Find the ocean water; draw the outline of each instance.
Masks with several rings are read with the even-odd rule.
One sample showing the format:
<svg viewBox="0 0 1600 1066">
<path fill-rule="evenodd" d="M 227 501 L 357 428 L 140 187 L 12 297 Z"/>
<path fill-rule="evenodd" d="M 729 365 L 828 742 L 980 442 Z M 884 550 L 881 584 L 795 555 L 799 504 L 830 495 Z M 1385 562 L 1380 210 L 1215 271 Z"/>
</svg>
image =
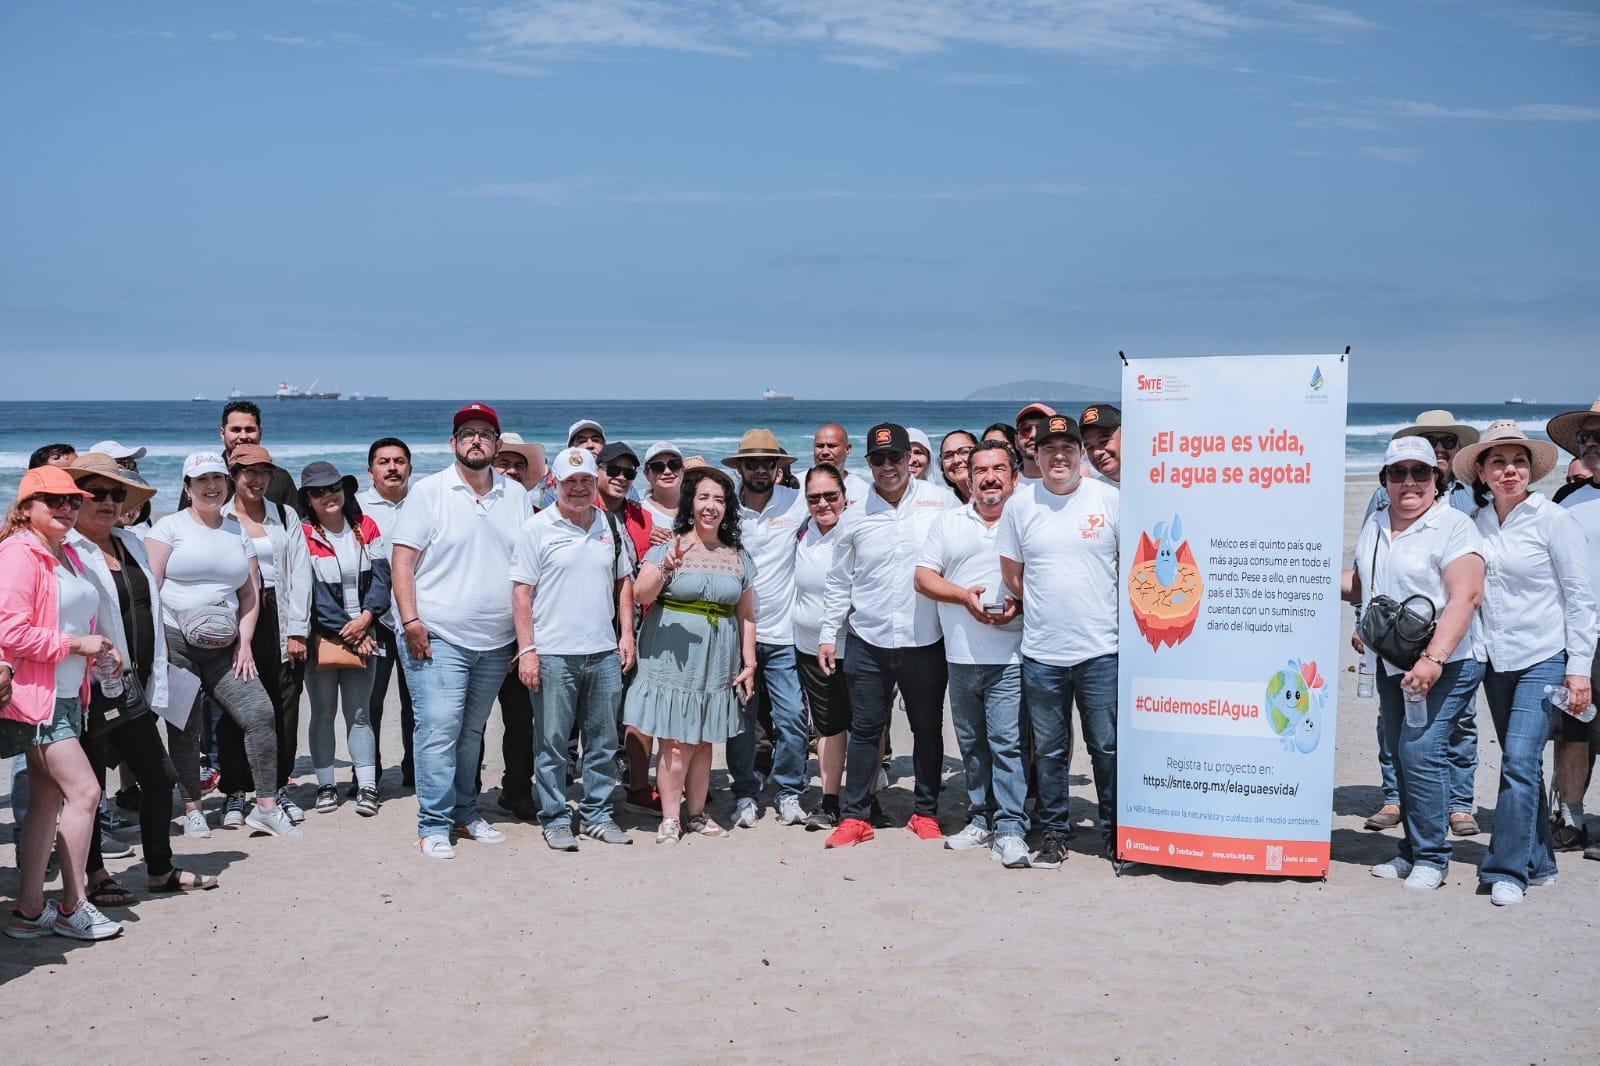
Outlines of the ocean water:
<svg viewBox="0 0 1600 1066">
<path fill-rule="evenodd" d="M 830 420 L 845 425 L 857 443 L 850 465 L 864 467 L 863 435 L 872 424 L 890 420 L 925 430 L 937 448 L 940 435 L 956 427 L 979 433 L 990 423 L 1011 420 L 1022 405 L 1018 402 L 780 401 L 501 401 L 484 397 L 498 411 L 504 428 L 554 448 L 565 442 L 568 425 L 583 416 L 603 423 L 609 440 L 626 440 L 640 455 L 655 440 L 668 440 L 713 462 L 735 450 L 741 433 L 752 426 L 770 427 L 789 451 L 807 460 L 815 427 Z M 217 448 L 221 402 L 0 402 L 0 499 L 11 500 L 30 453 L 44 443 L 67 442 L 82 450 L 105 438 L 150 449 L 140 471 L 161 493 L 155 503 L 158 511 L 176 500 L 183 458 L 192 451 Z M 449 461 L 450 416 L 464 401 L 282 401 L 263 401 L 264 442 L 276 461 L 297 477 L 304 464 L 321 458 L 364 480 L 367 444 L 381 436 L 396 436 L 409 442 L 418 475 L 442 469 Z M 1374 474 L 1391 433 L 1408 424 L 1425 404 L 1354 404 L 1349 409 L 1345 459 L 1349 473 Z M 1500 404 L 1457 405 L 1452 409 L 1459 419 L 1481 428 L 1497 418 L 1516 417 L 1532 435 L 1542 437 L 1544 424 L 1557 412 L 1588 404 L 1575 399 L 1571 404 L 1508 407 Z M 1075 416 L 1083 404 L 1051 398 L 1048 403 Z"/>
</svg>

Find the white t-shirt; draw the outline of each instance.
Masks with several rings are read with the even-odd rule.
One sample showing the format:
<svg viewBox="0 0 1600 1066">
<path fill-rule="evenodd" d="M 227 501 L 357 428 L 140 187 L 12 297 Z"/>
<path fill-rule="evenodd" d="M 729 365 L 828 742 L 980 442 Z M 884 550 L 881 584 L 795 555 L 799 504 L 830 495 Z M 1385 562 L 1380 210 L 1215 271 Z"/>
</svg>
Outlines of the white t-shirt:
<svg viewBox="0 0 1600 1066">
<path fill-rule="evenodd" d="M 390 559 L 392 536 L 397 525 L 399 513 L 405 502 L 405 497 L 398 503 L 392 503 L 380 495 L 375 488 L 370 487 L 357 493 L 357 500 L 366 516 L 370 517 L 378 527 L 381 535 L 376 556 L 386 559 Z M 393 631 L 398 631 L 398 618 L 392 596 L 389 611 L 379 620 Z"/>
<path fill-rule="evenodd" d="M 276 587 L 277 575 L 273 539 L 269 536 L 256 537 L 247 537 L 256 556 L 263 588 L 270 589 Z"/>
<path fill-rule="evenodd" d="M 494 650 L 515 641 L 510 583 L 507 574 L 520 527 L 532 511 L 528 492 L 519 484 L 495 472 L 490 490 L 480 498 L 460 477 L 454 464 L 414 484 L 395 524 L 393 542 L 420 550 L 415 581 L 417 614 L 430 633 L 451 644 L 474 651 Z"/>
<path fill-rule="evenodd" d="M 788 645 L 793 643 L 794 559 L 798 530 L 809 514 L 804 499 L 798 490 L 776 484 L 766 507 L 760 512 L 741 506 L 741 539 L 743 547 L 755 563 L 754 593 L 758 643 Z"/>
<path fill-rule="evenodd" d="M 654 501 L 650 496 L 646 494 L 641 501 L 642 505 L 650 515 L 655 526 L 671 531 L 676 520 L 676 510 L 668 510 Z"/>
<path fill-rule="evenodd" d="M 617 643 L 613 622 L 615 611 L 615 581 L 632 573 L 628 552 L 618 552 L 607 517 L 596 509 L 586 530 L 563 517 L 558 507 L 551 507 L 529 518 L 520 529 L 510 572 L 511 582 L 534 587 L 533 607 L 534 641 L 540 655 L 589 655 L 616 649 Z"/>
<path fill-rule="evenodd" d="M 989 528 L 971 504 L 943 511 L 930 530 L 918 564 L 964 588 L 982 585 L 984 602 L 1007 596 L 1001 577 L 999 555 L 996 546 L 999 524 Z M 945 643 L 945 657 L 948 662 L 973 665 L 998 665 L 1019 663 L 1023 624 L 1020 617 L 1002 627 L 980 624 L 962 606 L 938 601 L 937 608 Z"/>
<path fill-rule="evenodd" d="M 806 526 L 803 538 L 798 539 L 794 559 L 794 577 L 795 597 L 791 618 L 796 650 L 814 657 L 819 649 L 819 634 L 827 575 L 832 566 L 837 539 L 837 525 L 825 535 L 814 522 Z M 836 643 L 836 657 L 843 657 L 846 640 L 846 627 L 842 627 Z"/>
<path fill-rule="evenodd" d="M 1084 479 L 1069 495 L 1052 494 L 1040 481 L 1018 488 L 1008 502 L 998 527 L 996 543 L 998 554 L 1023 564 L 1023 655 L 1045 664 L 1068 667 L 1118 651 L 1118 618 L 1120 492 L 1104 482 Z"/>
<path fill-rule="evenodd" d="M 68 636 L 85 636 L 89 634 L 100 603 L 99 593 L 95 585 L 86 577 L 71 569 L 70 565 L 58 565 L 55 569 L 58 610 L 57 629 Z M 55 670 L 55 693 L 57 699 L 74 698 L 79 696 L 89 661 L 84 655 L 70 654 L 57 663 Z"/>
<path fill-rule="evenodd" d="M 321 533 L 333 550 L 341 577 L 343 600 L 347 614 L 354 620 L 361 612 L 359 586 L 361 551 L 352 526 L 347 522 L 343 531 L 339 533 L 323 528 Z"/>
<path fill-rule="evenodd" d="M 164 620 L 176 627 L 179 612 L 207 606 L 222 605 L 234 610 L 238 609 L 238 590 L 249 578 L 249 561 L 255 557 L 255 548 L 236 520 L 224 518 L 219 528 L 213 530 L 200 521 L 190 508 L 163 517 L 156 522 L 146 540 L 168 545 L 171 549 L 160 591 Z"/>
<path fill-rule="evenodd" d="M 1435 607 L 1437 615 L 1442 614 L 1448 601 L 1442 572 L 1448 565 L 1467 555 L 1485 556 L 1482 539 L 1470 518 L 1455 508 L 1445 498 L 1436 502 L 1432 508 L 1398 535 L 1391 533 L 1392 508 L 1379 509 L 1363 526 L 1355 548 L 1354 560 L 1361 582 L 1363 609 L 1374 596 L 1384 594 L 1399 602 L 1413 595 L 1425 596 Z M 1471 626 L 1445 662 L 1484 658 L 1476 613 Z M 1405 673 L 1384 661 L 1383 668 L 1391 676 Z M 1376 579 L 1371 571 L 1376 557 Z"/>
</svg>

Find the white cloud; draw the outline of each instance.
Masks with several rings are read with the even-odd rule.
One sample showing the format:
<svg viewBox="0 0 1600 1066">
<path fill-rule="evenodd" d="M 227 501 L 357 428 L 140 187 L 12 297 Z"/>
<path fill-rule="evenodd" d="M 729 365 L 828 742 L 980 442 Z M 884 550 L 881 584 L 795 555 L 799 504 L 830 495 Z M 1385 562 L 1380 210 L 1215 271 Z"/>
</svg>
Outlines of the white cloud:
<svg viewBox="0 0 1600 1066">
<path fill-rule="evenodd" d="M 1529 122 L 1589 122 L 1600 121 L 1600 106 L 1539 103 L 1487 108 L 1481 107 L 1452 107 L 1430 102 L 1409 100 L 1390 100 L 1381 103 L 1389 110 L 1396 114 L 1408 117 Z"/>
<path fill-rule="evenodd" d="M 1006 87 L 1018 87 L 1030 84 L 1031 79 L 1022 75 L 999 73 L 965 73 L 957 72 L 939 75 L 936 80 L 947 84 L 958 85 Z"/>
<path fill-rule="evenodd" d="M 264 41 L 285 46 L 307 48 L 320 48 L 325 43 L 320 39 L 300 35 L 278 34 L 261 34 L 260 38 Z"/>
<path fill-rule="evenodd" d="M 1421 156 L 1421 150 L 1413 147 L 1363 146 L 1360 150 L 1360 155 L 1365 158 L 1391 163 L 1408 164 L 1416 161 Z"/>
<path fill-rule="evenodd" d="M 1525 30 L 1536 40 L 1571 46 L 1600 46 L 1600 11 L 1563 9 L 1537 8 L 1532 10 L 1510 12 L 1511 21 Z"/>
<path fill-rule="evenodd" d="M 230 30 L 213 31 L 207 35 L 209 40 L 220 42 L 226 42 L 236 40 L 236 34 Z"/>
<path fill-rule="evenodd" d="M 544 0 L 490 10 L 485 19 L 490 33 L 511 47 L 600 47 L 637 48 L 733 55 L 744 53 L 719 38 L 719 30 L 711 15 L 723 5 L 699 2 L 677 5 L 657 0 Z"/>
<path fill-rule="evenodd" d="M 546 77 L 551 73 L 548 69 L 515 59 L 504 59 L 487 56 L 462 55 L 453 56 L 427 57 L 420 60 L 418 64 L 427 67 L 458 69 L 516 77 Z"/>
<path fill-rule="evenodd" d="M 854 199 L 945 201 L 1035 197 L 1048 198 L 1086 195 L 1094 190 L 1087 186 L 1049 181 L 984 183 L 962 186 L 937 186 L 933 187 L 882 185 L 864 187 L 830 186 L 751 192 L 721 189 L 687 189 L 632 187 L 615 177 L 583 175 L 528 181 L 483 183 L 468 191 L 474 196 L 527 201 L 543 207 L 559 208 L 598 203 L 674 206 L 765 204 Z"/>
</svg>

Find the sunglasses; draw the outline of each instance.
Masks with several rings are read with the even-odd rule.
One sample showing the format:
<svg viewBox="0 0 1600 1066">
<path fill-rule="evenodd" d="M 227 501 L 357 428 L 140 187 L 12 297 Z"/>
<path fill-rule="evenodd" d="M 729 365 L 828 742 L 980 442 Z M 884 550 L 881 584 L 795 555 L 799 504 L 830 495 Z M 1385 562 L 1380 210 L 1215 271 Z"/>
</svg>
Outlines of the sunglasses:
<svg viewBox="0 0 1600 1066">
<path fill-rule="evenodd" d="M 967 446 L 940 453 L 941 462 L 948 462 L 955 459 L 969 457 L 975 449 L 971 446 Z"/>
<path fill-rule="evenodd" d="M 74 511 L 80 510 L 84 501 L 84 497 L 76 495 L 46 494 L 39 494 L 33 498 L 53 511 L 68 507 Z"/>
<path fill-rule="evenodd" d="M 1459 441 L 1457 434 L 1451 433 L 1436 433 L 1432 434 L 1422 434 L 1423 439 L 1432 446 L 1446 450 L 1452 450 L 1457 448 Z"/>
<path fill-rule="evenodd" d="M 838 491 L 826 491 L 828 492 L 810 493 L 806 494 L 806 500 L 808 504 L 813 505 L 826 502 L 831 503 L 838 501 L 842 494 Z"/>
<path fill-rule="evenodd" d="M 464 429 L 454 433 L 454 439 L 462 444 L 474 440 L 479 440 L 487 442 L 497 441 L 501 437 L 498 432 L 488 429 Z"/>
<path fill-rule="evenodd" d="M 334 484 L 336 485 L 312 487 L 306 490 L 309 498 L 314 499 L 319 499 L 334 493 L 343 493 L 343 485 Z"/>
<path fill-rule="evenodd" d="M 896 451 L 880 452 L 871 454 L 867 457 L 869 465 L 875 468 L 884 465 L 886 462 L 891 465 L 898 465 L 907 459 L 907 453 Z"/>
<path fill-rule="evenodd" d="M 1386 478 L 1389 483 L 1400 484 L 1409 481 L 1419 484 L 1428 484 L 1433 482 L 1436 468 L 1412 463 L 1394 464 L 1386 468 Z"/>
<path fill-rule="evenodd" d="M 107 488 L 98 487 L 83 489 L 90 494 L 90 498 L 95 502 L 104 502 L 108 499 L 119 504 L 126 501 L 129 491 L 124 487 Z"/>
<path fill-rule="evenodd" d="M 604 468 L 607 476 L 611 478 L 619 478 L 631 482 L 637 477 L 637 468 L 615 463 L 608 463 Z"/>
<path fill-rule="evenodd" d="M 667 471 L 680 471 L 684 468 L 682 461 L 675 458 L 663 460 L 654 460 L 647 464 L 647 470 L 651 473 L 659 475 Z"/>
<path fill-rule="evenodd" d="M 1575 433 L 1576 442 L 1581 445 L 1588 443 L 1600 443 L 1600 428 L 1595 429 L 1578 429 Z"/>
<path fill-rule="evenodd" d="M 748 458 L 740 460 L 741 465 L 751 468 L 760 469 L 768 468 L 772 469 L 776 469 L 779 464 L 779 460 L 774 458 Z"/>
</svg>

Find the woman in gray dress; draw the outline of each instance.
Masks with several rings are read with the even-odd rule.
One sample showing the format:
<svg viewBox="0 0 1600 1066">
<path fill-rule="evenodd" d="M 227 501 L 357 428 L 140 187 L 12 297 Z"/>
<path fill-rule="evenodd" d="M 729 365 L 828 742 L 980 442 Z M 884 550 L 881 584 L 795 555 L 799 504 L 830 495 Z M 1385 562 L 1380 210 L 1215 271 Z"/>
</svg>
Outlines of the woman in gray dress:
<svg viewBox="0 0 1600 1066">
<path fill-rule="evenodd" d="M 754 563 L 740 545 L 740 514 L 731 480 L 717 469 L 701 467 L 686 471 L 672 538 L 647 552 L 635 582 L 636 603 L 655 606 L 646 613 L 639 639 L 638 677 L 625 696 L 624 723 L 660 741 L 657 778 L 663 812 L 657 843 L 676 843 L 683 831 L 717 837 L 726 832 L 705 814 L 713 744 L 726 742 L 741 731 L 740 707 L 753 691 L 755 658 Z M 687 818 L 680 823 L 680 811 L 687 804 Z"/>
</svg>

